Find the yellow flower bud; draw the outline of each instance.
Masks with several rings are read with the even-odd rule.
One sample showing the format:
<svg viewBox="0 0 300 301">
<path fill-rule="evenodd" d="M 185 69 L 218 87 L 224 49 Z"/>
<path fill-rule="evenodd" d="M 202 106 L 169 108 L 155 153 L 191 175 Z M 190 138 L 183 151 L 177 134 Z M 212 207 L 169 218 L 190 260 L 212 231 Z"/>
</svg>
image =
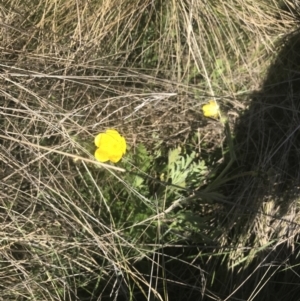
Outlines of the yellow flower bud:
<svg viewBox="0 0 300 301">
<path fill-rule="evenodd" d="M 204 116 L 207 117 L 215 118 L 217 119 L 219 117 L 220 113 L 219 106 L 215 100 L 210 100 L 208 104 L 206 104 L 202 107 Z"/>
</svg>

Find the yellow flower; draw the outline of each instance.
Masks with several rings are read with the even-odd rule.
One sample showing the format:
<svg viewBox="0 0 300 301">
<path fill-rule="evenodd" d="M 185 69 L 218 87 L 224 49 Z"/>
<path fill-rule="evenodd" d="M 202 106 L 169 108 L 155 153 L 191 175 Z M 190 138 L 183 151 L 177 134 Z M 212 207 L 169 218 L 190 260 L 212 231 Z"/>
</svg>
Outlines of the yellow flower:
<svg viewBox="0 0 300 301">
<path fill-rule="evenodd" d="M 115 163 L 119 161 L 125 153 L 126 151 L 126 143 L 125 138 L 120 135 L 116 130 L 112 129 L 108 129 L 105 133 L 101 133 L 96 136 L 95 139 L 95 144 L 97 148 L 95 152 L 95 159 L 101 162 L 105 162 L 109 160 Z"/>
<path fill-rule="evenodd" d="M 207 117 L 218 118 L 220 113 L 219 109 L 219 105 L 217 104 L 215 100 L 210 100 L 208 104 L 206 104 L 202 107 L 204 116 Z"/>
</svg>

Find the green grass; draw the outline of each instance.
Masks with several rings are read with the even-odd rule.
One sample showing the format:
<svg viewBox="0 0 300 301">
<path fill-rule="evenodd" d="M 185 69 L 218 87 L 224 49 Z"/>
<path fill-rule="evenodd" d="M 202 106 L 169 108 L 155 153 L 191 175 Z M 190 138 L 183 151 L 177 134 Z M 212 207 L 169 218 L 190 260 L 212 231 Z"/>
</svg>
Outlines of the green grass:
<svg viewBox="0 0 300 301">
<path fill-rule="evenodd" d="M 0 144 L 0 254 L 0 300 L 91 300 L 296 300 L 299 294 L 297 257 L 299 253 L 299 160 L 298 156 L 299 98 L 298 78 L 299 60 L 298 31 L 299 11 L 291 1 L 187 1 L 73 1 L 67 0 L 29 1 L 5 1 L 0 5 L 1 31 Z M 94 136 L 109 128 L 116 128 L 126 139 L 129 148 L 123 160 L 116 165 L 97 163 L 94 158 Z M 220 106 L 224 120 L 207 119 L 203 116 L 201 106 L 214 98 Z"/>
</svg>

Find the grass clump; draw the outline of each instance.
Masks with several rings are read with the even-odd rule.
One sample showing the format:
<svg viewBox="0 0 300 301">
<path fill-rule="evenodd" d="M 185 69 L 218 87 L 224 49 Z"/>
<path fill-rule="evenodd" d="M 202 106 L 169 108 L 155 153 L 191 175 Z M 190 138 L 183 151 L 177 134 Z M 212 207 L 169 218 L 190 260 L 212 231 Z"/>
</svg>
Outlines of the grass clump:
<svg viewBox="0 0 300 301">
<path fill-rule="evenodd" d="M 222 3 L 215 1 L 109 1 L 14 1 L 5 1 L 0 5 L 1 33 L 0 146 L 0 215 L 2 236 L 0 257 L 1 293 L 2 300 L 115 300 L 212 300 L 293 298 L 299 272 L 295 263 L 298 253 L 299 214 L 298 181 L 298 57 L 297 7 L 290 1 L 242 1 L 238 0 Z M 120 163 L 101 165 L 94 160 L 94 136 L 110 128 L 118 129 L 126 139 L 129 149 Z M 204 118 L 201 107 L 210 101 L 216 101 L 226 119 Z M 288 294 L 283 287 L 277 288 L 276 297 L 270 293 L 279 281 L 291 287 Z"/>
</svg>

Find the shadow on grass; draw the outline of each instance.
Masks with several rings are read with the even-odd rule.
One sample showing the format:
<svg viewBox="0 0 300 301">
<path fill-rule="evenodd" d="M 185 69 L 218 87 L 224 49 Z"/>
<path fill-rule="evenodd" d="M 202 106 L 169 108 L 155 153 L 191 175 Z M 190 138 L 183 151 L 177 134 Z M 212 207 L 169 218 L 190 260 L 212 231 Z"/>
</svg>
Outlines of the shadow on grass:
<svg viewBox="0 0 300 301">
<path fill-rule="evenodd" d="M 297 223 L 296 211 L 294 217 L 288 216 L 291 206 L 295 206 L 299 193 L 300 167 L 300 55 L 300 32 L 295 32 L 283 40 L 281 49 L 276 59 L 270 68 L 260 91 L 253 94 L 250 107 L 237 127 L 236 134 L 236 139 L 239 146 L 239 158 L 243 169 L 257 171 L 257 177 L 247 181 L 240 194 L 239 201 L 242 205 L 250 207 L 257 205 L 261 208 L 262 202 L 273 202 L 273 210 L 264 212 L 280 218 L 285 218 L 292 222 Z"/>
<path fill-rule="evenodd" d="M 232 199 L 237 206 L 233 209 L 228 207 L 229 212 L 228 226 L 232 244 L 245 249 L 235 253 L 236 258 L 230 260 L 235 267 L 232 272 L 227 272 L 226 277 L 216 272 L 216 279 L 223 279 L 223 286 L 224 290 L 220 291 L 220 286 L 215 282 L 211 289 L 223 300 L 282 300 L 287 299 L 296 300 L 300 293 L 299 277 L 300 271 L 296 259 L 299 253 L 298 236 L 300 229 L 299 206 L 300 152 L 300 32 L 296 31 L 283 39 L 280 43 L 277 57 L 270 67 L 260 90 L 251 95 L 251 103 L 249 108 L 242 117 L 235 130 L 235 137 L 237 146 L 238 170 L 244 172 L 253 171 L 252 175 L 238 178 L 233 184 L 234 190 Z"/>
</svg>

